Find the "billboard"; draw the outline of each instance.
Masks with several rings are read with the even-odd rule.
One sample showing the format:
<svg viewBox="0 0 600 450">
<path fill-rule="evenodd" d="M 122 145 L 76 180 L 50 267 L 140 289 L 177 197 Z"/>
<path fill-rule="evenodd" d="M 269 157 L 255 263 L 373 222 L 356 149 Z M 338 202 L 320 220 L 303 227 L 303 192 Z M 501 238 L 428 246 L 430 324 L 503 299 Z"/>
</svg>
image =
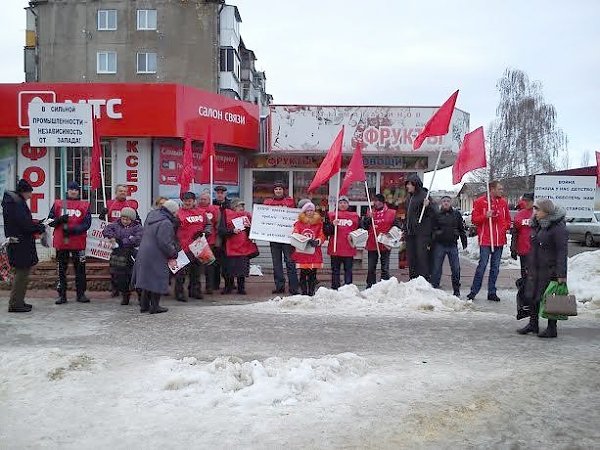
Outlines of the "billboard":
<svg viewBox="0 0 600 450">
<path fill-rule="evenodd" d="M 566 210 L 566 216 L 569 218 L 587 218 L 592 217 L 594 210 L 596 187 L 596 177 L 592 176 L 547 175 L 535 175 L 535 198 L 548 198 Z"/>
<path fill-rule="evenodd" d="M 324 153 L 329 149 L 341 127 L 345 127 L 343 151 L 349 153 L 353 151 L 358 140 L 363 139 L 365 153 L 412 152 L 413 141 L 438 107 L 374 106 L 321 106 L 299 105 L 271 105 L 270 110 L 270 126 L 269 151 L 274 152 Z M 450 132 L 445 136 L 428 138 L 418 152 L 457 152 L 464 135 L 469 129 L 469 114 L 456 108 L 452 118 Z"/>
</svg>

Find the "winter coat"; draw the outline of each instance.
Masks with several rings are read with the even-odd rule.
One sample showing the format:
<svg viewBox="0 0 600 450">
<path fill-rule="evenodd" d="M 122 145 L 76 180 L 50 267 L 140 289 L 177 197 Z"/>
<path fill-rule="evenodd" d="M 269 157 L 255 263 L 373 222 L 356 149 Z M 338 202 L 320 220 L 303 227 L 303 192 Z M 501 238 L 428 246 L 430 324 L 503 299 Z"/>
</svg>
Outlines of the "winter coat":
<svg viewBox="0 0 600 450">
<path fill-rule="evenodd" d="M 190 244 L 204 232 L 206 228 L 206 217 L 203 211 L 199 208 L 194 207 L 189 209 L 180 208 L 177 215 L 179 222 L 179 226 L 177 230 L 177 238 L 182 248 L 187 251 Z"/>
<path fill-rule="evenodd" d="M 432 223 L 433 231 L 433 238 L 435 242 L 444 245 L 456 245 L 458 239 L 460 238 L 463 248 L 466 248 L 467 244 L 467 238 L 464 226 L 464 221 L 459 211 L 451 207 L 450 209 L 446 210 L 441 209 L 437 212 L 434 215 Z"/>
<path fill-rule="evenodd" d="M 377 251 L 377 243 L 375 235 L 384 234 L 388 232 L 394 225 L 396 221 L 396 211 L 391 209 L 389 209 L 385 204 L 381 210 L 373 209 L 373 220 L 372 222 L 370 215 L 363 217 L 361 227 L 369 231 L 367 242 L 365 247 L 367 251 Z M 381 252 L 391 251 L 391 250 L 383 245 L 378 245 Z M 373 222 L 375 225 L 375 234 L 373 231 Z"/>
<path fill-rule="evenodd" d="M 231 201 L 230 199 L 226 197 L 223 202 L 220 202 L 216 199 L 213 200 L 212 204 L 215 206 L 220 207 L 218 208 L 222 211 L 226 209 L 231 209 Z"/>
<path fill-rule="evenodd" d="M 177 258 L 179 247 L 176 237 L 175 230 L 176 218 L 165 208 L 151 211 L 147 216 L 140 245 L 134 267 L 132 283 L 136 288 L 146 290 L 154 293 L 165 294 L 169 293 L 169 280 L 171 272 L 167 265 L 168 260 Z"/>
<path fill-rule="evenodd" d="M 273 197 L 265 200 L 263 205 L 276 206 L 280 206 L 284 207 L 293 208 L 295 207 L 295 202 L 293 198 L 291 197 L 287 197 L 277 198 Z"/>
<path fill-rule="evenodd" d="M 107 201 L 107 220 L 112 223 L 118 221 L 120 217 L 121 211 L 124 207 L 129 207 L 136 210 L 136 221 L 142 223 L 137 212 L 138 206 L 138 202 L 135 200 L 118 200 L 117 198 Z"/>
<path fill-rule="evenodd" d="M 115 239 L 120 247 L 130 248 L 134 248 L 139 246 L 141 242 L 143 233 L 143 226 L 137 222 L 133 222 L 128 226 L 124 226 L 119 219 L 119 221 L 107 224 L 103 231 L 103 236 L 108 239 Z"/>
<path fill-rule="evenodd" d="M 249 256 L 257 251 L 257 246 L 249 238 L 249 227 L 236 234 L 234 231 L 233 219 L 241 217 L 247 217 L 249 225 L 251 223 L 252 217 L 251 213 L 244 211 L 239 211 L 225 210 L 225 229 L 220 229 L 220 233 L 227 236 L 225 243 L 225 253 L 227 257 L 245 256 Z"/>
<path fill-rule="evenodd" d="M 5 237 L 13 237 L 18 238 L 19 242 L 8 244 L 7 251 L 10 265 L 15 268 L 21 269 L 33 267 L 38 263 L 38 259 L 35 241 L 35 234 L 44 232 L 44 225 L 34 222 L 31 212 L 24 198 L 18 193 L 10 191 L 5 191 L 2 202 Z"/>
<path fill-rule="evenodd" d="M 420 224 L 419 221 L 424 202 L 427 197 L 427 189 L 424 188 L 421 180 L 418 176 L 413 174 L 408 176 L 406 181 L 414 184 L 416 188 L 414 193 L 408 195 L 406 202 L 406 212 L 405 229 L 407 236 L 416 236 L 430 240 L 432 233 L 432 220 L 435 210 L 431 204 L 426 207 Z"/>
<path fill-rule="evenodd" d="M 209 234 L 206 241 L 213 247 L 216 243 L 218 235 L 218 228 L 220 216 L 220 208 L 214 205 L 210 205 L 206 207 L 198 206 L 198 209 L 206 216 L 207 226 L 204 232 Z"/>
<path fill-rule="evenodd" d="M 350 257 L 354 257 L 356 254 L 356 249 L 350 244 L 349 237 L 350 233 L 358 228 L 359 222 L 359 217 L 356 212 L 348 211 L 338 211 L 338 219 L 339 221 L 337 233 L 337 247 L 335 252 L 334 247 L 335 226 L 332 224 L 335 219 L 335 212 L 329 212 L 324 227 L 325 235 L 329 237 L 329 242 L 327 251 L 329 256 Z"/>
<path fill-rule="evenodd" d="M 69 216 L 67 224 L 60 224 L 55 227 L 53 235 L 53 247 L 59 250 L 75 250 L 80 251 L 86 249 L 87 233 L 92 223 L 92 219 L 89 202 L 77 199 L 70 199 L 66 200 L 56 200 L 50 211 L 48 218 L 55 219 L 65 214 Z M 69 234 L 65 235 L 66 231 Z"/>
<path fill-rule="evenodd" d="M 492 225 L 491 232 L 493 235 L 495 247 L 501 247 L 507 244 L 506 233 L 510 228 L 511 220 L 507 202 L 504 198 L 499 197 L 491 199 L 493 215 L 491 219 Z M 472 221 L 477 227 L 478 237 L 480 246 L 491 246 L 490 221 L 486 216 L 488 209 L 487 195 L 482 195 L 473 202 Z"/>
<path fill-rule="evenodd" d="M 312 239 L 319 241 L 319 245 L 315 248 L 315 252 L 311 254 L 294 251 L 292 258 L 297 264 L 298 268 L 321 268 L 323 261 L 321 246 L 325 239 L 325 236 L 323 230 L 323 222 L 321 216 L 316 213 L 310 219 L 306 214 L 301 213 L 293 228 L 293 233 L 297 233 Z"/>
<path fill-rule="evenodd" d="M 528 298 L 533 298 L 538 303 L 550 281 L 555 281 L 559 278 L 567 278 L 568 234 L 565 221 L 565 210 L 558 207 L 554 214 L 550 215 L 541 224 L 534 216 L 531 220 L 531 250 L 528 257 L 529 261 L 526 292 Z"/>
<path fill-rule="evenodd" d="M 511 251 L 515 251 L 520 256 L 525 256 L 530 252 L 531 246 L 530 240 L 531 232 L 530 222 L 532 217 L 533 211 L 532 209 L 522 209 L 517 212 L 513 222 L 513 228 L 511 244 Z"/>
</svg>

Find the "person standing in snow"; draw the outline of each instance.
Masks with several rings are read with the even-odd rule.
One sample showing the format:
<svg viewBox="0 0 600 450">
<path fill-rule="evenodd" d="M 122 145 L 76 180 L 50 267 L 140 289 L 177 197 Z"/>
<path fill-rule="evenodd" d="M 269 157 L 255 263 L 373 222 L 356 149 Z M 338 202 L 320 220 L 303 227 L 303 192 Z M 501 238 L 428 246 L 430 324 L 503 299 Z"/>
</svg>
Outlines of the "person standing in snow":
<svg viewBox="0 0 600 450">
<path fill-rule="evenodd" d="M 527 258 L 531 249 L 530 238 L 531 230 L 530 223 L 533 213 L 534 197 L 534 193 L 524 193 L 519 204 L 518 211 L 513 221 L 513 226 L 511 232 L 511 258 L 515 259 L 520 258 L 521 278 L 526 280 L 527 274 L 527 267 L 528 263 Z"/>
<path fill-rule="evenodd" d="M 421 276 L 430 281 L 431 257 L 430 253 L 432 242 L 432 219 L 435 211 L 428 198 L 427 191 L 423 186 L 422 180 L 415 174 L 411 174 L 407 178 L 405 185 L 406 190 L 408 194 L 407 200 L 405 228 L 406 238 L 406 251 L 409 269 L 409 275 L 410 279 L 416 278 Z M 424 212 L 421 221 L 419 221 L 423 208 Z"/>
<path fill-rule="evenodd" d="M 300 234 L 309 238 L 308 245 L 314 248 L 314 253 L 304 253 L 297 250 L 292 254 L 293 259 L 296 263 L 296 267 L 300 270 L 300 278 L 299 282 L 302 295 L 314 296 L 317 283 L 317 269 L 324 267 L 321 246 L 325 239 L 323 231 L 323 222 L 321 216 L 316 211 L 315 205 L 311 202 L 308 202 L 303 205 L 298 220 L 294 223 L 293 232 Z"/>
<path fill-rule="evenodd" d="M 550 199 L 544 198 L 537 200 L 533 207 L 534 215 L 531 221 L 531 249 L 528 259 L 528 271 L 526 288 L 527 292 L 527 298 L 532 299 L 530 321 L 528 325 L 518 330 L 518 334 L 539 333 L 538 317 L 540 301 L 550 281 L 556 281 L 560 283 L 567 283 L 568 232 L 566 228 L 565 217 L 566 213 L 564 209 L 555 205 Z M 537 335 L 542 338 L 557 338 L 557 320 L 549 318 L 547 329 Z"/>
</svg>

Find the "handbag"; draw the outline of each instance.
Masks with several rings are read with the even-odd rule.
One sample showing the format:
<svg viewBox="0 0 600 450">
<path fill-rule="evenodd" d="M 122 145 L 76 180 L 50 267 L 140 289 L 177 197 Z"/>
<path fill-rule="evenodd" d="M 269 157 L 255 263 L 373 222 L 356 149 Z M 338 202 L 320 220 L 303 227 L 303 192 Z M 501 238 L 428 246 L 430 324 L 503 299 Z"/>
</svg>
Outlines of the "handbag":
<svg viewBox="0 0 600 450">
<path fill-rule="evenodd" d="M 560 315 L 573 316 L 577 316 L 577 310 L 576 299 L 574 295 L 570 294 L 562 295 L 552 294 L 547 297 L 546 300 L 545 310 L 547 314 Z"/>
</svg>

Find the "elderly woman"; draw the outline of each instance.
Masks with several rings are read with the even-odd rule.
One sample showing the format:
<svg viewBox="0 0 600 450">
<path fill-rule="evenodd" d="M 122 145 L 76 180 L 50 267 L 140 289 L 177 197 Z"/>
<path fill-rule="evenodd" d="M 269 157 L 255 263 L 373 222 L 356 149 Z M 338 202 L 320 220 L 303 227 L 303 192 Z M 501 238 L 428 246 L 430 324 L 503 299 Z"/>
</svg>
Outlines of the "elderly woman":
<svg viewBox="0 0 600 450">
<path fill-rule="evenodd" d="M 538 333 L 538 313 L 541 299 L 550 281 L 556 281 L 566 284 L 567 276 L 568 235 L 565 222 L 565 210 L 555 205 L 550 199 L 543 198 L 536 201 L 533 207 L 534 215 L 530 222 L 531 230 L 531 248 L 529 259 L 528 275 L 526 287 L 528 298 L 532 299 L 530 321 L 528 325 L 518 330 L 518 334 Z M 549 317 L 547 329 L 537 335 L 542 338 L 557 338 L 557 319 Z"/>
<path fill-rule="evenodd" d="M 179 251 L 179 245 L 176 239 L 175 229 L 177 221 L 176 217 L 179 206 L 174 200 L 167 200 L 160 209 L 152 210 L 148 215 L 145 222 L 143 234 L 134 267 L 132 282 L 135 287 L 143 291 L 140 311 L 152 314 L 167 312 L 168 308 L 159 307 L 160 296 L 168 294 L 170 270 L 167 262 L 172 259 L 176 259 Z"/>
</svg>

